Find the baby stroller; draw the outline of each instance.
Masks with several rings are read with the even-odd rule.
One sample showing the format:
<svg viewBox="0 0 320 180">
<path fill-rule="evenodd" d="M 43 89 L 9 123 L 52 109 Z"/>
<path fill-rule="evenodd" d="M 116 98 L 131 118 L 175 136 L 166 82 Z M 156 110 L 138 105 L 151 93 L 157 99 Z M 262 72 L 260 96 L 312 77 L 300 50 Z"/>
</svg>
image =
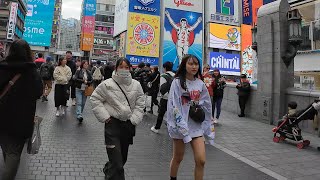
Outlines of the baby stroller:
<svg viewBox="0 0 320 180">
<path fill-rule="evenodd" d="M 299 142 L 297 145 L 297 148 L 302 149 L 310 145 L 310 141 L 308 140 L 304 140 L 301 134 L 301 129 L 300 129 L 298 124 L 303 120 L 308 120 L 313 119 L 316 114 L 317 114 L 317 110 L 311 105 L 310 105 L 304 110 L 300 111 L 289 117 L 288 115 L 282 120 L 278 122 L 278 126 L 272 129 L 274 136 L 273 141 L 277 143 L 281 141 L 283 141 L 288 138 L 288 139 Z M 316 104 L 320 100 L 315 100 Z"/>
</svg>

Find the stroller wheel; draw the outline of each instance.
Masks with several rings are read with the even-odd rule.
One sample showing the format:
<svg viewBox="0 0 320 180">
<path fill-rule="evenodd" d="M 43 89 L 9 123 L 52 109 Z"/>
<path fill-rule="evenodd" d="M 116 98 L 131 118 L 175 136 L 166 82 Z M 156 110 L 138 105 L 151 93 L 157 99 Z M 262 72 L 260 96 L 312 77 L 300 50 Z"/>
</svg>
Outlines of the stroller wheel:
<svg viewBox="0 0 320 180">
<path fill-rule="evenodd" d="M 273 138 L 273 142 L 278 143 L 280 142 L 280 138 L 276 136 Z"/>
<path fill-rule="evenodd" d="M 304 146 L 309 146 L 310 145 L 310 141 L 308 140 L 304 140 L 303 142 Z"/>
<path fill-rule="evenodd" d="M 304 147 L 304 143 L 302 142 L 300 143 L 298 143 L 297 146 L 298 149 L 303 149 Z"/>
</svg>

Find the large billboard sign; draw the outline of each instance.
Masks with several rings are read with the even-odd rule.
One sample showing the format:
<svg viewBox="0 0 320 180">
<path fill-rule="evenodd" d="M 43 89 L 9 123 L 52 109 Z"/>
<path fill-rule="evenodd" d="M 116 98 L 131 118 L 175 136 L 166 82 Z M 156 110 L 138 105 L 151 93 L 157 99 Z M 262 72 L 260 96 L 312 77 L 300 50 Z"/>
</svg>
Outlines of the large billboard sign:
<svg viewBox="0 0 320 180">
<path fill-rule="evenodd" d="M 239 1 L 237 0 L 209 0 L 208 2 L 208 6 L 209 8 L 206 13 L 207 17 L 209 17 L 209 22 L 214 22 L 226 24 L 230 25 L 234 25 L 239 26 L 240 24 L 239 20 L 240 20 L 239 14 L 240 16 L 239 7 Z"/>
<path fill-rule="evenodd" d="M 130 56 L 129 61 L 132 56 L 138 56 L 135 58 L 144 57 L 150 57 L 158 59 L 159 57 L 160 32 L 160 17 L 151 15 L 135 13 L 129 13 L 129 21 L 127 35 L 127 56 Z M 133 64 L 136 64 L 136 61 L 132 61 Z"/>
<path fill-rule="evenodd" d="M 116 1 L 115 10 L 114 27 L 114 33 L 113 35 L 114 37 L 127 30 L 128 20 L 129 1 L 130 0 L 118 0 Z"/>
<path fill-rule="evenodd" d="M 241 59 L 239 54 L 232 54 L 217 52 L 211 52 L 210 55 L 210 65 L 211 69 L 219 69 L 221 74 L 224 75 L 232 75 L 239 76 L 240 74 L 240 67 Z"/>
<path fill-rule="evenodd" d="M 29 0 L 28 2 L 27 9 L 28 10 L 25 21 L 24 34 L 24 38 L 30 45 L 39 46 L 45 46 L 47 47 L 51 45 L 51 38 L 53 21 L 54 13 L 54 9 L 55 1 L 51 0 L 39 1 L 33 1 Z"/>
<path fill-rule="evenodd" d="M 261 0 L 243 0 L 243 7 L 242 5 L 243 11 L 243 24 L 251 25 L 252 24 L 256 24 L 257 22 L 257 17 L 258 9 L 263 5 L 263 1 Z"/>
<path fill-rule="evenodd" d="M 18 3 L 12 2 L 11 1 L 11 6 L 10 10 L 9 21 L 7 27 L 7 39 L 10 40 L 14 40 L 15 31 L 16 25 L 17 16 L 18 8 Z"/>
<path fill-rule="evenodd" d="M 202 13 L 203 9 L 202 5 L 202 1 L 196 0 L 186 0 L 182 1 L 174 0 L 165 0 L 165 18 L 164 22 L 163 51 L 163 63 L 168 62 L 173 62 L 175 71 L 179 66 L 183 57 L 187 54 L 193 54 L 199 59 L 202 65 L 203 50 L 203 15 Z"/>
<path fill-rule="evenodd" d="M 230 50 L 239 51 L 241 50 L 241 38 L 240 27 L 231 26 L 218 24 L 210 23 L 210 29 L 209 46 L 210 48 L 214 48 Z"/>
<path fill-rule="evenodd" d="M 130 3 L 129 8 L 129 12 L 133 12 L 138 13 L 147 14 L 160 16 L 160 1 L 162 0 L 131 0 Z"/>
<path fill-rule="evenodd" d="M 81 50 L 86 51 L 91 51 L 93 47 L 94 41 L 95 24 L 96 4 L 96 0 L 85 0 L 84 3 L 83 8 L 83 12 L 81 32 L 81 39 L 80 46 Z"/>
</svg>

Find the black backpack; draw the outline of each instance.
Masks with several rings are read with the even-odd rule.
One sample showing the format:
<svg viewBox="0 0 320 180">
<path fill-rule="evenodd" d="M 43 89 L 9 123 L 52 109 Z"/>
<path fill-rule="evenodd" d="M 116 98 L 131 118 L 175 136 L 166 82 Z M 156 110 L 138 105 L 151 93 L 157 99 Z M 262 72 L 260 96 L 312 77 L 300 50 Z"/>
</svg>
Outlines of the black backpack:
<svg viewBox="0 0 320 180">
<path fill-rule="evenodd" d="M 41 78 L 45 80 L 49 80 L 51 77 L 52 76 L 50 72 L 50 66 L 48 65 L 43 65 L 40 69 L 40 74 Z"/>
<path fill-rule="evenodd" d="M 165 73 L 165 74 L 161 76 L 166 79 L 166 83 L 162 84 L 160 87 L 160 93 L 163 95 L 169 92 L 170 90 L 171 85 L 174 78 L 169 73 Z"/>
</svg>

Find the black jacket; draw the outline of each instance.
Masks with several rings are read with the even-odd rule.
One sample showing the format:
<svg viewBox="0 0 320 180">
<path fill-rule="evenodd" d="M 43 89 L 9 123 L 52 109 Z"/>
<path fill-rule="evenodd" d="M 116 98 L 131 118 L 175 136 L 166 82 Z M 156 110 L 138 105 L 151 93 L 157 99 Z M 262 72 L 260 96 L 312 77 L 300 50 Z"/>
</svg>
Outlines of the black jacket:
<svg viewBox="0 0 320 180">
<path fill-rule="evenodd" d="M 214 81 L 213 83 L 215 84 L 213 91 L 213 98 L 223 98 L 224 94 L 224 89 L 226 85 L 226 82 L 224 81 L 220 82 L 221 77 L 222 79 L 221 75 L 220 75 L 216 77 L 214 75 L 212 76 Z"/>
<path fill-rule="evenodd" d="M 140 83 L 142 87 L 145 94 L 147 90 L 147 82 L 148 76 L 150 72 L 149 70 L 145 68 L 141 68 L 141 69 L 136 70 L 134 74 L 134 79 L 135 79 L 140 82 Z"/>
<path fill-rule="evenodd" d="M 237 85 L 236 87 L 238 90 L 238 96 L 249 96 L 250 94 L 250 89 L 251 91 L 250 84 L 249 82 L 242 82 L 242 83 Z"/>
<path fill-rule="evenodd" d="M 7 136 L 13 139 L 26 139 L 31 137 L 33 132 L 34 119 L 36 108 L 36 100 L 39 99 L 43 92 L 43 88 L 42 83 L 40 76 L 37 71 L 35 63 L 25 63 L 13 62 L 9 60 L 7 60 L 0 62 L 0 91 L 2 92 L 4 88 L 8 83 L 15 75 L 20 73 L 21 76 L 12 87 L 3 100 L 3 103 L 0 103 L 0 141 L 8 140 Z"/>
<path fill-rule="evenodd" d="M 45 62 L 47 63 L 43 63 L 40 68 L 40 72 L 39 70 L 40 73 L 44 67 L 47 66 L 48 66 L 50 74 L 50 77 L 48 79 L 42 78 L 44 80 L 54 80 L 53 75 L 55 69 L 54 65 L 50 62 Z"/>
<path fill-rule="evenodd" d="M 74 60 L 70 59 L 72 60 L 67 60 L 66 66 L 67 65 L 71 70 L 73 76 L 77 70 L 76 63 L 75 64 Z"/>
<path fill-rule="evenodd" d="M 159 91 L 160 77 L 160 73 L 158 70 L 157 72 L 153 72 L 149 77 L 148 76 L 147 83 L 152 82 L 153 82 L 152 85 L 152 87 L 147 91 L 151 92 L 155 92 L 158 93 Z"/>
<path fill-rule="evenodd" d="M 84 83 L 83 77 L 84 79 L 84 73 L 82 69 L 81 70 L 77 70 L 73 78 L 73 79 L 75 83 L 75 87 L 80 89 L 82 84 Z M 86 69 L 87 73 L 87 85 L 93 84 L 92 83 L 93 80 L 91 72 L 87 70 Z"/>
<path fill-rule="evenodd" d="M 105 80 L 111 78 L 112 78 L 112 74 L 114 70 L 114 66 L 110 65 L 106 65 L 104 69 L 104 78 Z"/>
</svg>

